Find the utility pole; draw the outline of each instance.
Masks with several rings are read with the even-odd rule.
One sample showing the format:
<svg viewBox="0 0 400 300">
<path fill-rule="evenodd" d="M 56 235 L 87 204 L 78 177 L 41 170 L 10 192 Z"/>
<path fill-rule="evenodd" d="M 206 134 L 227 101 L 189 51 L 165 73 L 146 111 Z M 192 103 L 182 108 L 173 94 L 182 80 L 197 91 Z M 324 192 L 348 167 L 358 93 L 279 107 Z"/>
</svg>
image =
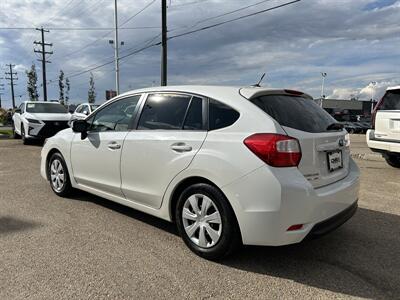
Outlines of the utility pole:
<svg viewBox="0 0 400 300">
<path fill-rule="evenodd" d="M 118 31 L 118 24 L 117 5 L 117 0 L 115 0 L 114 3 L 115 4 L 114 15 L 115 31 L 114 42 L 115 66 L 115 70 L 116 92 L 118 96 L 120 94 L 119 75 L 119 50 Z"/>
<path fill-rule="evenodd" d="M 43 91 L 44 101 L 47 101 L 47 92 L 46 71 L 46 63 L 50 63 L 51 62 L 46 60 L 46 54 L 53 54 L 53 51 L 46 52 L 46 46 L 48 46 L 52 47 L 52 43 L 45 43 L 44 32 L 48 33 L 49 31 L 50 30 L 46 30 L 42 27 L 43 28 L 36 28 L 36 30 L 41 31 L 41 42 L 34 41 L 35 46 L 36 45 L 40 45 L 41 46 L 41 50 L 34 50 L 35 53 L 39 53 L 42 54 L 42 59 L 37 59 L 42 62 L 42 71 Z"/>
<path fill-rule="evenodd" d="M 324 92 L 324 88 L 325 78 L 327 75 L 327 73 L 323 72 L 321 74 L 322 78 L 321 93 L 321 97 L 320 106 L 323 107 L 323 101 L 325 97 Z"/>
<path fill-rule="evenodd" d="M 373 81 L 369 84 L 372 86 L 371 99 L 371 116 L 372 114 L 374 109 L 374 105 L 375 91 L 375 87 L 377 83 L 376 81 Z"/>
<path fill-rule="evenodd" d="M 161 66 L 161 86 L 166 86 L 167 84 L 167 0 L 161 0 L 162 4 L 162 45 Z"/>
<path fill-rule="evenodd" d="M 12 108 L 15 109 L 16 107 L 15 103 L 14 86 L 15 85 L 14 80 L 18 80 L 18 78 L 15 78 L 14 75 L 16 76 L 18 74 L 15 72 L 13 72 L 13 67 L 16 65 L 10 64 L 5 65 L 8 66 L 10 70 L 10 72 L 5 72 L 6 76 L 8 75 L 10 76 L 5 78 L 6 80 L 10 80 L 11 91 L 12 101 Z"/>
<path fill-rule="evenodd" d="M 4 88 L 4 84 L 2 83 L 0 83 L 0 108 L 2 108 L 2 101 L 1 97 L 3 94 Z M 0 78 L 1 81 L 3 78 Z"/>
</svg>

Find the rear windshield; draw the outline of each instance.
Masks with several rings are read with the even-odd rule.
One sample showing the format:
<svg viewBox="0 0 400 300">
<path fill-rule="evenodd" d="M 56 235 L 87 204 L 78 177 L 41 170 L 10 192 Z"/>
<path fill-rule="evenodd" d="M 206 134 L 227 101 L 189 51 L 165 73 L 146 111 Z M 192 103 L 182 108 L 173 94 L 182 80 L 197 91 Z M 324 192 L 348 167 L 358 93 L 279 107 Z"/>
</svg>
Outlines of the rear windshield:
<svg viewBox="0 0 400 300">
<path fill-rule="evenodd" d="M 278 95 L 266 95 L 250 100 L 253 103 L 273 118 L 281 125 L 303 131 L 315 133 L 318 132 L 326 132 L 329 125 L 338 122 L 312 100 L 300 96 Z"/>
<path fill-rule="evenodd" d="M 56 103 L 27 103 L 26 107 L 26 111 L 32 113 L 67 113 L 67 107 L 66 109 L 63 105 Z"/>
<path fill-rule="evenodd" d="M 398 90 L 391 90 L 387 91 L 382 100 L 382 105 L 380 106 L 379 110 L 400 110 L 400 89 Z"/>
</svg>

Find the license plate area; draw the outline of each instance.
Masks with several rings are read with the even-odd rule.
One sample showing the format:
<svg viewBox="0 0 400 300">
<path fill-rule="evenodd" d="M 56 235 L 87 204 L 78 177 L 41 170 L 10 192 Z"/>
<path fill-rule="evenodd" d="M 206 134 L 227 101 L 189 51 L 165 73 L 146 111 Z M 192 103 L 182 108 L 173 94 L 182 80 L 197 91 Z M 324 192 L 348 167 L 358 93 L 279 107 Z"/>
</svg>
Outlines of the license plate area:
<svg viewBox="0 0 400 300">
<path fill-rule="evenodd" d="M 343 162 L 342 151 L 340 150 L 335 151 L 327 152 L 327 154 L 328 168 L 329 172 L 333 172 L 339 169 L 343 168 Z"/>
</svg>

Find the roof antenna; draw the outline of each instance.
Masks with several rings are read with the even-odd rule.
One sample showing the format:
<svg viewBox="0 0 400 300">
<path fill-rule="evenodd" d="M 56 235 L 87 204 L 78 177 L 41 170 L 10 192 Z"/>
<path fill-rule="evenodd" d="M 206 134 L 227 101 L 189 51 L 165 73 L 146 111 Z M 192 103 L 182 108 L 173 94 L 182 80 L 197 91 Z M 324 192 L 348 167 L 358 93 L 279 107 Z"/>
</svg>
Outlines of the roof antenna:
<svg viewBox="0 0 400 300">
<path fill-rule="evenodd" d="M 263 74 L 260 79 L 259 82 L 251 86 L 256 87 L 261 87 L 261 85 L 260 85 L 264 78 L 266 74 L 267 73 L 263 73 Z"/>
</svg>

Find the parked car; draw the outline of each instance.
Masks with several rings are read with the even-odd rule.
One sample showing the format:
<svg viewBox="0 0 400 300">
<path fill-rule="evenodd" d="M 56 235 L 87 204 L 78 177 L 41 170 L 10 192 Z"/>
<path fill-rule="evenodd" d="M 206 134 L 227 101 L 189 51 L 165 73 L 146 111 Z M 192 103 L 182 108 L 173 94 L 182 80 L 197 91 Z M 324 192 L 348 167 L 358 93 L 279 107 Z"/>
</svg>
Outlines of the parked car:
<svg viewBox="0 0 400 300">
<path fill-rule="evenodd" d="M 230 253 L 242 243 L 248 245 L 270 245 L 274 246 L 298 243 L 308 236 L 319 236 L 345 223 L 356 212 L 359 186 L 359 169 L 350 156 L 349 135 L 332 117 L 316 104 L 308 94 L 289 90 L 275 90 L 256 87 L 174 86 L 136 90 L 121 95 L 103 105 L 84 120 L 76 120 L 72 127 L 47 140 L 42 150 L 41 175 L 48 180 L 53 191 L 60 196 L 66 196 L 74 189 L 80 189 L 175 223 L 186 245 L 195 253 L 209 259 L 217 259 Z"/>
<path fill-rule="evenodd" d="M 59 131 L 68 127 L 68 122 L 71 116 L 65 107 L 59 103 L 55 102 L 24 101 L 15 111 L 12 117 L 12 122 L 14 137 L 17 138 L 22 137 L 23 143 L 27 144 L 30 139 L 44 139 L 52 136 Z"/>
<path fill-rule="evenodd" d="M 358 133 L 362 132 L 362 127 L 358 125 L 353 122 L 340 122 L 346 130 L 347 132 L 351 134 Z"/>
<path fill-rule="evenodd" d="M 354 125 L 358 126 L 360 129 L 359 133 L 366 133 L 368 129 L 370 129 L 371 128 L 371 124 L 366 122 L 354 122 Z"/>
<path fill-rule="evenodd" d="M 372 121 L 373 129 L 368 130 L 367 135 L 367 143 L 369 147 L 373 151 L 381 153 L 389 165 L 396 168 L 400 168 L 400 86 L 388 88 L 386 92 L 375 108 L 372 117 Z"/>
<path fill-rule="evenodd" d="M 101 105 L 97 105 L 89 103 L 83 103 L 79 105 L 78 105 L 73 113 L 71 117 L 71 121 L 73 121 L 77 119 L 84 119 Z"/>
</svg>

